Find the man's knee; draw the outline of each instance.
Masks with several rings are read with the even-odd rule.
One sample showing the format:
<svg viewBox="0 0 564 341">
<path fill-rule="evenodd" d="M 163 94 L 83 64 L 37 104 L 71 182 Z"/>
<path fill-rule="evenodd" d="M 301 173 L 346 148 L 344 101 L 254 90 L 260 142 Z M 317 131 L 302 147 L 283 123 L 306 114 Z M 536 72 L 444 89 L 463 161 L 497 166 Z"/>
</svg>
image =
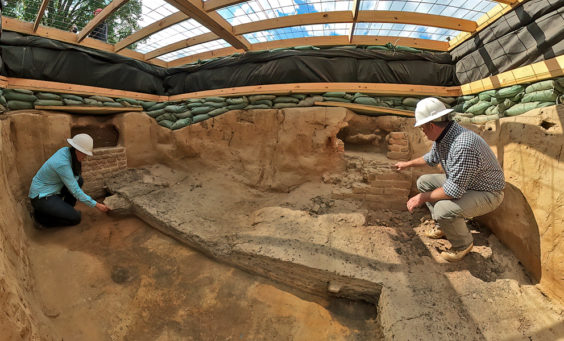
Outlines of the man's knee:
<svg viewBox="0 0 564 341">
<path fill-rule="evenodd" d="M 462 217 L 462 210 L 458 207 L 451 202 L 453 201 L 447 200 L 439 200 L 434 205 L 434 218 L 438 221 L 445 219 L 449 219 L 448 220 L 457 218 Z"/>
<path fill-rule="evenodd" d="M 421 192 L 426 192 L 430 191 L 430 181 L 432 177 L 432 175 L 430 174 L 425 174 L 423 175 L 422 175 L 418 178 L 416 183 L 417 185 L 417 189 Z"/>
</svg>

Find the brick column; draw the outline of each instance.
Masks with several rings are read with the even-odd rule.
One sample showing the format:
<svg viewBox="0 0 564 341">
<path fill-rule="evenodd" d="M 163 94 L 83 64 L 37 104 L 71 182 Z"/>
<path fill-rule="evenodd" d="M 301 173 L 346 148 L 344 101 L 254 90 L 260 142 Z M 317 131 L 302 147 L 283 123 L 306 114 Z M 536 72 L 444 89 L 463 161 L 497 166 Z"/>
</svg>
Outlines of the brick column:
<svg viewBox="0 0 564 341">
<path fill-rule="evenodd" d="M 388 151 L 386 155 L 388 159 L 397 160 L 409 160 L 411 156 L 407 135 L 407 133 L 403 132 L 390 132 L 386 137 L 387 147 Z"/>
<path fill-rule="evenodd" d="M 116 172 L 127 168 L 126 150 L 125 147 L 105 147 L 94 149 L 93 156 L 88 156 L 82 163 L 82 175 L 84 179 L 84 183 L 83 188 L 84 192 L 94 198 L 97 198 L 105 195 L 104 182 L 105 178 L 115 173 Z"/>
</svg>

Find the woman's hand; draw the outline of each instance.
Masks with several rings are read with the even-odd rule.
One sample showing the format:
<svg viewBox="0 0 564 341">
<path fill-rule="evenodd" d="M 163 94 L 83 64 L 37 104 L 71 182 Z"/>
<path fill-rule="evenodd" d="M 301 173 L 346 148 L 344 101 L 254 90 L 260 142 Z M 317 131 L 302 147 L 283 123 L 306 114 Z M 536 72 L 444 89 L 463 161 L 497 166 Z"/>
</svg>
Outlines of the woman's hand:
<svg viewBox="0 0 564 341">
<path fill-rule="evenodd" d="M 102 212 L 108 212 L 110 209 L 105 205 L 101 203 L 97 203 L 95 207 Z"/>
</svg>

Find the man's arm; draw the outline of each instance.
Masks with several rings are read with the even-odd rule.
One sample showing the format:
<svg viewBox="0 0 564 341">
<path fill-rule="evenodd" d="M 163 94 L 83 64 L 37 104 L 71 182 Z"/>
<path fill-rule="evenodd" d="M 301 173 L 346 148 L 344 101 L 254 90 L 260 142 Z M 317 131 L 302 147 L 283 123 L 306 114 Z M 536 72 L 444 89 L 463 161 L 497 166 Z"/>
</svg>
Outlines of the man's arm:
<svg viewBox="0 0 564 341">
<path fill-rule="evenodd" d="M 400 171 L 410 167 L 418 167 L 428 165 L 422 155 L 422 157 L 417 158 L 409 161 L 402 161 L 395 164 L 395 167 L 396 165 L 398 171 Z"/>
<path fill-rule="evenodd" d="M 419 193 L 408 200 L 407 207 L 409 212 L 413 212 L 414 209 L 421 206 L 427 202 L 434 203 L 440 200 L 453 199 L 453 198 L 445 193 L 443 187 L 440 187 L 430 192 Z"/>
</svg>

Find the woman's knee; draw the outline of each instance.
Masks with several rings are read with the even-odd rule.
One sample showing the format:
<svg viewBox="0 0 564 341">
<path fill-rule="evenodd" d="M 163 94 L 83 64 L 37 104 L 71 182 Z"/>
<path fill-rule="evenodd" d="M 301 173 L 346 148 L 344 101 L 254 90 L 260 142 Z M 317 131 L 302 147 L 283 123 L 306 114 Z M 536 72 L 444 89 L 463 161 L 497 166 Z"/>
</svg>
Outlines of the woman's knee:
<svg viewBox="0 0 564 341">
<path fill-rule="evenodd" d="M 73 210 L 75 211 L 67 217 L 70 226 L 71 225 L 78 225 L 81 221 L 81 212 L 77 210 Z"/>
</svg>

